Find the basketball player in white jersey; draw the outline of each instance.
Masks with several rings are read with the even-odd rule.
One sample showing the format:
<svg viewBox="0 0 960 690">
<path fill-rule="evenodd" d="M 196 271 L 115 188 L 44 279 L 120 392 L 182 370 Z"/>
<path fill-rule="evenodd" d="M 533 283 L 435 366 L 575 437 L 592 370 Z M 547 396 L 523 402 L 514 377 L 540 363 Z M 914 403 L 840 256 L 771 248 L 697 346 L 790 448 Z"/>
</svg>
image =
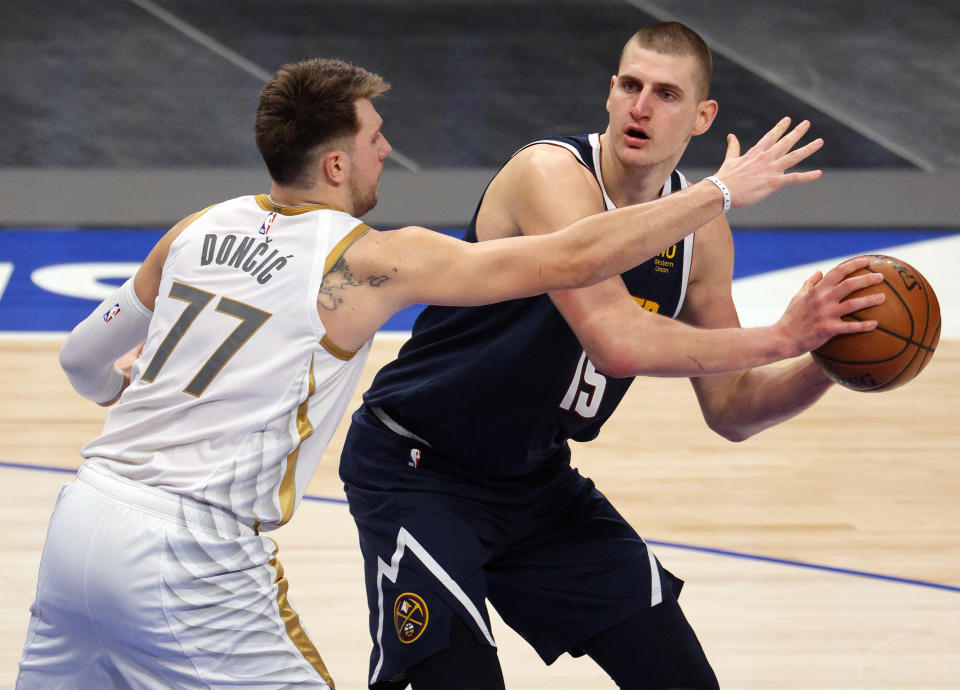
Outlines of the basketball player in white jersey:
<svg viewBox="0 0 960 690">
<path fill-rule="evenodd" d="M 733 206 L 752 204 L 787 184 L 815 180 L 820 172 L 784 173 L 819 147 L 819 141 L 791 150 L 807 129 L 782 122 L 741 158 L 735 138 L 716 182 L 704 182 L 660 201 L 583 219 L 567 230 L 545 236 L 469 244 L 418 227 L 379 233 L 357 219 L 375 205 L 378 180 L 391 149 L 371 101 L 389 87 L 380 77 L 343 62 L 317 59 L 285 66 L 263 87 L 256 118 L 256 140 L 273 180 L 270 193 L 233 199 L 188 216 L 161 238 L 136 274 L 74 329 L 61 351 L 61 363 L 77 392 L 102 405 L 113 404 L 101 435 L 83 447 L 84 466 L 59 497 L 48 531 L 16 688 L 218 687 L 333 688 L 333 681 L 291 606 L 275 542 L 263 534 L 289 521 L 352 394 L 376 330 L 398 309 L 420 302 L 454 305 L 480 304 L 594 283 L 643 262 Z M 869 279 L 846 280 L 837 272 L 803 289 L 779 324 L 781 357 L 807 350 L 810 339 L 870 329 L 873 323 L 844 323 L 839 316 L 867 304 L 864 300 L 839 301 Z"/>
</svg>

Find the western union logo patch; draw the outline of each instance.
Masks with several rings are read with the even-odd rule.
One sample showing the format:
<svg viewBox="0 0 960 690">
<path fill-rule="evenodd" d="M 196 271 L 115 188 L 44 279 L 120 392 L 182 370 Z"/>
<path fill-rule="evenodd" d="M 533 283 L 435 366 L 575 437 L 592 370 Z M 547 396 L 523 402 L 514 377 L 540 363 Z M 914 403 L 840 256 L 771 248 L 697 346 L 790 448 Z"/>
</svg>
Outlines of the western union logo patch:
<svg viewBox="0 0 960 690">
<path fill-rule="evenodd" d="M 421 636 L 428 624 L 428 611 L 426 603 L 419 595 L 412 593 L 403 593 L 395 599 L 393 617 L 396 631 L 401 642 L 405 644 L 412 643 Z"/>
</svg>

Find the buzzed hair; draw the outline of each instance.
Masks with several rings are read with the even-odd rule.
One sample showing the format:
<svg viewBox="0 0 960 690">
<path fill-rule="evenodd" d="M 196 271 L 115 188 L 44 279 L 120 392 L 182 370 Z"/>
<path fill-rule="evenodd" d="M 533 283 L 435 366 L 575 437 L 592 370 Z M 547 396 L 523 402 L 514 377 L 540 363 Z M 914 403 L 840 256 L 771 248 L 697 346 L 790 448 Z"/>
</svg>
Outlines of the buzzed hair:
<svg viewBox="0 0 960 690">
<path fill-rule="evenodd" d="M 700 100 L 708 99 L 712 78 L 712 59 L 711 52 L 705 41 L 693 30 L 679 22 L 665 22 L 649 25 L 641 29 L 628 40 L 619 56 L 621 65 L 628 46 L 633 45 L 663 54 L 694 57 L 697 64 L 700 90 L 699 94 Z"/>
<path fill-rule="evenodd" d="M 273 180 L 279 184 L 307 189 L 316 181 L 312 163 L 316 156 L 339 140 L 350 139 L 360 131 L 355 102 L 360 99 L 372 99 L 386 92 L 391 86 L 380 76 L 342 60 L 316 58 L 288 64 L 280 68 L 261 90 L 255 120 L 255 138 L 257 147 Z"/>
</svg>

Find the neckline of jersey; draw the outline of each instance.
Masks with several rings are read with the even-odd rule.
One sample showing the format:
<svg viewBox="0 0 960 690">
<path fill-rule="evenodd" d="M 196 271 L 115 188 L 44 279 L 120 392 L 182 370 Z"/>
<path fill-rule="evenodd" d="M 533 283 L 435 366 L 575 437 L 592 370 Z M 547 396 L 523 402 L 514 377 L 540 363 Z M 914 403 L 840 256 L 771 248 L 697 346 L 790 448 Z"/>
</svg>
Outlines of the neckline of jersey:
<svg viewBox="0 0 960 690">
<path fill-rule="evenodd" d="M 270 198 L 268 194 L 259 194 L 255 196 L 256 202 L 262 209 L 287 216 L 296 215 L 318 210 L 332 210 L 345 212 L 343 208 L 330 204 L 309 204 L 297 206 L 287 206 L 276 203 Z"/>
</svg>

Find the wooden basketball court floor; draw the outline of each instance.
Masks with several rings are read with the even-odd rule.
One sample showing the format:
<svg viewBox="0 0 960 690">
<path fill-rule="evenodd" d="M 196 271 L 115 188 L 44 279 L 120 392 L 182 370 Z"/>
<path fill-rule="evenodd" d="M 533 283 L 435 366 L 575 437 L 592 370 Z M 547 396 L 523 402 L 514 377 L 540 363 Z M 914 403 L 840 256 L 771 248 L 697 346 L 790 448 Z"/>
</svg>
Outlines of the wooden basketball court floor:
<svg viewBox="0 0 960 690">
<path fill-rule="evenodd" d="M 597 483 L 652 546 L 665 566 L 687 581 L 681 600 L 725 688 L 960 688 L 960 506 L 960 339 L 947 339 L 919 378 L 902 389 L 882 394 L 860 394 L 836 388 L 804 415 L 740 444 L 728 443 L 706 430 L 687 381 L 639 379 L 597 441 L 574 447 L 574 463 Z M 0 555 L 0 688 L 12 687 L 27 623 L 46 525 L 59 489 L 79 464 L 79 448 L 100 430 L 105 411 L 73 394 L 55 359 L 63 336 L 7 335 L 0 339 L 0 514 L 6 529 Z M 296 518 L 274 535 L 291 585 L 290 596 L 341 690 L 364 689 L 369 646 L 357 535 L 346 508 L 336 468 L 345 422 L 329 447 Z M 492 613 L 508 689 L 611 688 L 614 684 L 588 660 L 564 657 L 549 668 Z M 359 392 L 402 343 L 397 337 L 378 336 Z"/>
</svg>

